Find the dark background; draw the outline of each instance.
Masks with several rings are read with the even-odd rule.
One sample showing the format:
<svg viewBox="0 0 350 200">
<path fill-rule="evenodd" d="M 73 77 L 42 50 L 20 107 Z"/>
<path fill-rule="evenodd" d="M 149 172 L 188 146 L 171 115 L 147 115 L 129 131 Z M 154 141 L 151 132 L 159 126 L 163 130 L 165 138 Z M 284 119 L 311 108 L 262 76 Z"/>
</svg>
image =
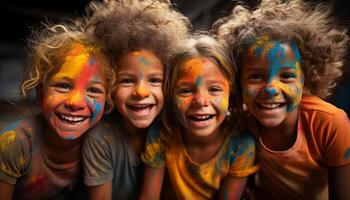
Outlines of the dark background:
<svg viewBox="0 0 350 200">
<path fill-rule="evenodd" d="M 26 105 L 19 104 L 19 90 L 25 67 L 27 62 L 26 51 L 26 40 L 30 33 L 30 29 L 39 26 L 41 22 L 46 21 L 57 23 L 64 20 L 81 16 L 84 14 L 86 6 L 91 0 L 61 0 L 57 1 L 51 0 L 44 1 L 40 0 L 29 0 L 25 1 L 15 0 L 2 0 L 0 3 L 0 25 L 1 29 L 0 34 L 0 128 L 7 122 L 35 113 L 40 112 L 35 105 L 34 96 L 33 94 Z M 224 0 L 174 0 L 175 7 L 187 16 L 192 22 L 194 30 L 199 29 L 204 30 L 210 28 L 212 23 L 218 18 L 229 14 L 236 1 Z M 343 109 L 350 115 L 350 66 L 350 55 L 345 68 L 345 73 L 342 80 L 328 101 Z M 346 0 L 327 1 L 315 0 L 307 0 L 316 4 L 321 2 L 333 4 L 332 14 L 337 17 L 339 23 L 350 27 L 350 3 Z M 254 6 L 258 2 L 255 0 L 245 0 L 249 5 Z"/>
</svg>

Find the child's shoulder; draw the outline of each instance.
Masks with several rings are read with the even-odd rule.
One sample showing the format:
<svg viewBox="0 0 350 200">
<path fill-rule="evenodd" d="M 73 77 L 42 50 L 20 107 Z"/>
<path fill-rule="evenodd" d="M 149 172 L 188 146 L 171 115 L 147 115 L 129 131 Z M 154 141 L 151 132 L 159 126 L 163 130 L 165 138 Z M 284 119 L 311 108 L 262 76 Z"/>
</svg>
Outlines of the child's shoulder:
<svg viewBox="0 0 350 200">
<path fill-rule="evenodd" d="M 306 95 L 302 97 L 301 104 L 301 111 L 303 114 L 307 113 L 311 114 L 312 113 L 317 114 L 319 118 L 320 117 L 322 116 L 325 117 L 335 117 L 337 116 L 342 117 L 346 117 L 346 113 L 341 109 L 338 108 L 330 103 L 327 102 L 315 96 L 310 95 Z"/>
<path fill-rule="evenodd" d="M 36 116 L 30 117 L 23 119 L 10 123 L 3 128 L 0 132 L 0 140 L 6 138 L 8 140 L 15 141 L 13 140 L 24 141 L 29 140 L 33 138 L 40 133 L 44 132 L 44 125 L 45 121 L 42 115 L 38 115 Z"/>
<path fill-rule="evenodd" d="M 229 146 L 234 147 L 232 146 L 248 145 L 246 146 L 255 145 L 255 140 L 254 138 L 248 130 L 243 130 L 236 134 L 231 134 L 228 136 L 228 140 Z"/>
</svg>

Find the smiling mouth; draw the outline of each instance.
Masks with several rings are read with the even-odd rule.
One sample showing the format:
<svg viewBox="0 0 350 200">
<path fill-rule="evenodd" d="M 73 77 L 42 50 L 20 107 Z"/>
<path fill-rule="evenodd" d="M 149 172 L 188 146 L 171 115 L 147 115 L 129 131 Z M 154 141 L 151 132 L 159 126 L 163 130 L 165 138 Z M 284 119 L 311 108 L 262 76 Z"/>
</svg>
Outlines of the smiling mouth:
<svg viewBox="0 0 350 200">
<path fill-rule="evenodd" d="M 127 107 L 131 110 L 133 111 L 136 116 L 143 117 L 149 115 L 150 112 L 154 105 L 152 104 L 134 104 L 132 105 L 128 105 Z"/>
<path fill-rule="evenodd" d="M 67 115 L 65 114 L 60 113 L 56 113 L 56 115 L 61 121 L 72 124 L 83 123 L 87 118 L 88 120 L 88 117 L 78 116 Z"/>
<path fill-rule="evenodd" d="M 188 116 L 189 118 L 190 119 L 194 121 L 206 121 L 211 119 L 216 115 L 212 115 L 208 114 L 209 115 L 194 115 Z"/>
<path fill-rule="evenodd" d="M 269 110 L 280 108 L 286 105 L 288 103 L 257 103 L 258 107 L 262 108 L 263 109 L 271 109 Z"/>
</svg>

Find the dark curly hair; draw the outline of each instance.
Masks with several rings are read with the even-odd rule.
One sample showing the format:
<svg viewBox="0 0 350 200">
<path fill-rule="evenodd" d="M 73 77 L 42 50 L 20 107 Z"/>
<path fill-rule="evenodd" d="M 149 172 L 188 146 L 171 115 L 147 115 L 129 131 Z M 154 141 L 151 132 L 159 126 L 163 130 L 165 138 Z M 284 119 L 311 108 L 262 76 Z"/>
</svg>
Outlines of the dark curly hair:
<svg viewBox="0 0 350 200">
<path fill-rule="evenodd" d="M 190 24 L 187 18 L 180 13 L 173 9 L 170 3 L 162 2 L 155 0 L 134 0 L 106 1 L 100 2 L 93 2 L 88 6 L 87 31 L 93 34 L 101 44 L 105 52 L 111 59 L 115 61 L 124 53 L 136 50 L 146 49 L 152 51 L 165 64 L 174 53 L 181 42 L 181 40 L 187 37 Z"/>
<path fill-rule="evenodd" d="M 337 78 L 341 77 L 349 40 L 344 27 L 336 24 L 334 19 L 330 15 L 330 6 L 323 4 L 315 6 L 300 0 L 291 0 L 287 1 L 275 0 L 262 0 L 259 6 L 254 10 L 248 9 L 242 2 L 233 9 L 231 15 L 225 18 L 219 20 L 214 24 L 214 28 L 218 35 L 220 41 L 226 44 L 235 57 L 240 67 L 241 66 L 243 53 L 247 47 L 247 43 L 253 39 L 268 36 L 273 39 L 285 42 L 296 42 L 301 52 L 302 60 L 302 70 L 305 77 L 304 92 L 309 93 L 324 98 L 331 94 L 331 89 L 335 87 Z"/>
</svg>

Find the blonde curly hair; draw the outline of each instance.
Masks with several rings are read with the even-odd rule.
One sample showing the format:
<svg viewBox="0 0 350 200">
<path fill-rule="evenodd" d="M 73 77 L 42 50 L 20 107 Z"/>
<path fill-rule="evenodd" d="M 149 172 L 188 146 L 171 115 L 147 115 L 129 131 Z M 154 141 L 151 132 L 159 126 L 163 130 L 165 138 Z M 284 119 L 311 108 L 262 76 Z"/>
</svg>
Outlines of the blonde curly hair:
<svg viewBox="0 0 350 200">
<path fill-rule="evenodd" d="M 106 54 L 115 61 L 123 54 L 131 51 L 145 49 L 152 51 L 165 64 L 174 53 L 181 41 L 188 36 L 188 31 L 190 24 L 187 18 L 173 8 L 169 2 L 163 2 L 155 0 L 121 0 L 117 1 L 113 0 L 108 1 L 106 0 L 102 2 L 91 2 L 87 10 L 89 16 L 87 18 L 87 32 L 90 32 L 100 43 Z"/>
<path fill-rule="evenodd" d="M 37 100 L 41 100 L 43 86 L 53 75 L 59 71 L 60 67 L 64 62 L 67 55 L 77 44 L 83 45 L 85 48 L 88 54 L 92 55 L 104 70 L 106 78 L 106 82 L 105 85 L 107 94 L 106 95 L 106 100 L 107 104 L 105 109 L 108 113 L 113 107 L 113 102 L 111 99 L 111 91 L 113 90 L 112 86 L 116 82 L 115 73 L 108 59 L 92 39 L 88 35 L 84 33 L 84 24 L 77 20 L 72 22 L 72 24 L 63 24 L 51 25 L 48 23 L 43 23 L 43 28 L 37 30 L 33 30 L 31 38 L 28 40 L 29 54 L 29 64 L 26 70 L 25 76 L 21 85 L 21 93 L 24 98 L 28 96 L 29 91 L 34 88 L 36 89 Z"/>
<path fill-rule="evenodd" d="M 230 16 L 219 20 L 214 24 L 214 28 L 218 35 L 220 41 L 226 44 L 235 57 L 240 67 L 242 62 L 242 57 L 246 48 L 252 40 L 266 36 L 268 36 L 272 39 L 284 42 L 295 42 L 300 49 L 302 60 L 302 68 L 305 78 L 304 88 L 306 92 L 324 98 L 330 95 L 332 90 L 336 85 L 336 81 L 342 74 L 342 68 L 344 64 L 349 40 L 345 28 L 335 23 L 335 19 L 330 16 L 330 5 L 320 4 L 315 6 L 300 0 L 291 0 L 287 1 L 275 0 L 262 0 L 259 6 L 254 10 L 250 10 L 241 3 L 234 8 Z"/>
</svg>

